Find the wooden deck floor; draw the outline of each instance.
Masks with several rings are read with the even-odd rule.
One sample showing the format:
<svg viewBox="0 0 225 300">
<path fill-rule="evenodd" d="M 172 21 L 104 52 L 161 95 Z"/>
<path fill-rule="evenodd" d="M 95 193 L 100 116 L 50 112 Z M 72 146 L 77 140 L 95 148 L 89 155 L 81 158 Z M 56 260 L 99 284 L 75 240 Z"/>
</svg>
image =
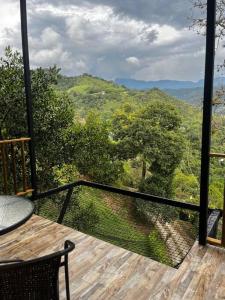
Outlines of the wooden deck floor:
<svg viewBox="0 0 225 300">
<path fill-rule="evenodd" d="M 38 257 L 62 248 L 63 244 L 66 239 L 70 239 L 76 243 L 76 248 L 70 255 L 69 261 L 70 275 L 71 299 L 94 299 L 98 300 L 115 299 L 139 300 L 152 299 L 205 299 L 209 300 L 216 299 L 225 299 L 225 251 L 211 246 L 203 247 L 199 247 L 196 242 L 189 254 L 178 270 L 128 251 L 66 227 L 52 222 L 37 216 L 33 216 L 32 219 L 18 229 L 1 237 L 0 250 L 0 259 L 19 258 L 26 260 L 31 258 Z M 60 287 L 61 295 L 61 299 L 65 299 L 64 287 L 63 280 L 61 280 Z M 63 279 L 62 273 L 59 278 Z"/>
</svg>

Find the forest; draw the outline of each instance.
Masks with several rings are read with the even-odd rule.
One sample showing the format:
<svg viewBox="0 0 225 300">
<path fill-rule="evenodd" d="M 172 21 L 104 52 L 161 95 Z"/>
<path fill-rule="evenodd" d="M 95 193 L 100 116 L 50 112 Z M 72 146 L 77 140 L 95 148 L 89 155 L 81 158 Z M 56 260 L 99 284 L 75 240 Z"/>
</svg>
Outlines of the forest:
<svg viewBox="0 0 225 300">
<path fill-rule="evenodd" d="M 31 71 L 34 118 L 35 141 L 39 191 L 45 191 L 50 188 L 74 181 L 80 178 L 145 193 L 197 204 L 199 203 L 199 187 L 202 109 L 175 98 L 156 88 L 143 91 L 130 90 L 113 82 L 85 74 L 75 77 L 63 77 L 56 66 L 46 69 L 39 68 Z M 170 253 L 174 253 L 173 244 L 180 238 L 186 246 L 181 250 L 185 252 L 195 238 L 197 219 L 195 214 L 153 204 L 137 199 L 133 199 L 87 188 L 80 188 L 75 191 L 64 224 L 144 255 L 172 265 L 178 264 L 180 260 L 180 252 L 174 258 Z M 0 59 L 0 100 L 1 104 L 0 119 L 0 139 L 6 139 L 27 136 L 26 116 L 22 59 L 19 53 L 7 46 L 4 57 Z M 224 183 L 223 172 L 223 161 L 216 159 L 211 160 L 210 195 L 210 207 L 222 208 Z M 225 119 L 222 113 L 214 113 L 212 133 L 212 151 L 224 153 L 224 134 Z M 58 209 L 62 204 L 62 196 L 37 204 L 37 213 L 54 219 Z M 182 223 L 182 233 L 180 228 Z"/>
</svg>

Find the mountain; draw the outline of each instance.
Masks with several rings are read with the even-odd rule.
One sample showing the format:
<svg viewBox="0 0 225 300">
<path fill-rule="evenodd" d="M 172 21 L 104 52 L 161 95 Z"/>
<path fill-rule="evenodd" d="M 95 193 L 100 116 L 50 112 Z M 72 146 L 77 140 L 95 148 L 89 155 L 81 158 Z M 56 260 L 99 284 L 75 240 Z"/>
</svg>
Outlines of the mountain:
<svg viewBox="0 0 225 300">
<path fill-rule="evenodd" d="M 119 85 L 127 88 L 133 90 L 150 90 L 154 88 L 157 88 L 163 91 L 167 94 L 171 96 L 185 101 L 192 105 L 201 107 L 203 99 L 203 94 L 204 80 L 200 80 L 195 82 L 193 81 L 184 81 L 170 80 L 148 81 L 143 81 L 131 79 L 116 79 L 115 82 Z M 215 91 L 225 84 L 225 77 L 218 77 L 214 79 L 214 83 Z"/>
<path fill-rule="evenodd" d="M 169 80 L 149 81 L 143 81 L 139 80 L 122 78 L 117 78 L 119 79 L 115 79 L 115 83 L 122 85 L 130 89 L 144 90 L 154 88 L 158 88 L 163 90 L 174 89 L 172 90 L 181 89 L 188 89 L 199 88 L 203 88 L 204 84 L 204 80 L 200 80 L 195 82 L 193 81 L 187 81 Z M 214 85 L 218 87 L 218 86 L 223 85 L 225 84 L 225 77 L 219 77 L 214 79 Z"/>
<path fill-rule="evenodd" d="M 173 103 L 184 117 L 185 120 L 193 117 L 193 113 L 198 120 L 198 110 L 184 101 L 183 102 L 181 97 L 177 98 L 165 91 L 155 88 L 144 90 L 129 89 L 123 86 L 119 85 L 112 81 L 107 81 L 101 78 L 86 74 L 83 75 L 74 77 L 69 77 L 63 76 L 59 79 L 57 88 L 66 92 L 72 101 L 73 102 L 78 119 L 85 119 L 88 113 L 92 110 L 98 111 L 103 119 L 109 120 L 112 116 L 122 105 L 127 104 L 137 107 L 142 107 L 154 100 L 158 100 Z"/>
<path fill-rule="evenodd" d="M 169 95 L 174 97 L 178 99 L 181 99 L 193 105 L 201 106 L 203 99 L 203 87 L 199 87 L 195 88 L 191 88 L 173 89 L 164 89 L 164 93 L 165 92 Z"/>
</svg>

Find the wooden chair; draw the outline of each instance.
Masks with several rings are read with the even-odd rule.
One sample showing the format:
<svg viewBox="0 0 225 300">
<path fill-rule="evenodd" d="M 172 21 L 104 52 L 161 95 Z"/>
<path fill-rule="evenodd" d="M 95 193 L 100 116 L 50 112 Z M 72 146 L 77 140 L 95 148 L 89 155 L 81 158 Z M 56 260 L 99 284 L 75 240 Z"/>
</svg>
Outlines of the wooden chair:
<svg viewBox="0 0 225 300">
<path fill-rule="evenodd" d="M 70 241 L 65 241 L 64 248 L 63 250 L 35 259 L 27 261 L 15 260 L 1 262 L 0 271 L 0 300 L 59 300 L 59 282 L 58 280 L 60 267 L 64 267 L 65 275 L 66 292 L 67 300 L 70 300 L 69 282 L 68 261 L 68 253 L 72 251 L 76 246 Z M 63 261 L 60 260 L 64 257 Z"/>
</svg>

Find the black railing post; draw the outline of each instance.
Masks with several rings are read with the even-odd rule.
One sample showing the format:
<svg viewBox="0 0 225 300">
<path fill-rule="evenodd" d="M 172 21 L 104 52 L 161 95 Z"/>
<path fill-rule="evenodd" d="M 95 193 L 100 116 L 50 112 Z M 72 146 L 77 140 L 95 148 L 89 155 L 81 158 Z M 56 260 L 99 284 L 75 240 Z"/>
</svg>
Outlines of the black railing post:
<svg viewBox="0 0 225 300">
<path fill-rule="evenodd" d="M 212 102 L 213 94 L 213 83 L 214 71 L 215 49 L 215 34 L 216 12 L 216 0 L 207 0 L 207 17 L 206 40 L 206 46 L 205 69 L 204 94 L 203 109 L 202 139 L 201 160 L 201 168 L 200 191 L 200 208 L 199 231 L 199 242 L 201 245 L 205 245 L 207 241 L 207 230 L 208 208 L 209 179 L 210 157 L 211 131 Z"/>
<path fill-rule="evenodd" d="M 31 90 L 31 78 L 30 74 L 29 51 L 28 43 L 27 24 L 27 17 L 26 0 L 20 0 L 21 25 L 22 45 L 23 58 L 24 70 L 24 76 L 25 92 L 26 100 L 27 114 L 28 134 L 31 139 L 29 142 L 30 163 L 31 167 L 31 181 L 32 189 L 34 190 L 33 194 L 37 193 L 36 176 L 36 161 L 34 143 L 33 119 L 32 101 Z"/>
<path fill-rule="evenodd" d="M 58 218 L 57 223 L 62 224 L 62 222 L 64 218 L 65 214 L 71 199 L 71 197 L 73 193 L 73 188 L 70 188 L 67 193 L 66 198 L 63 204 L 62 208 L 60 212 L 60 214 Z"/>
</svg>

